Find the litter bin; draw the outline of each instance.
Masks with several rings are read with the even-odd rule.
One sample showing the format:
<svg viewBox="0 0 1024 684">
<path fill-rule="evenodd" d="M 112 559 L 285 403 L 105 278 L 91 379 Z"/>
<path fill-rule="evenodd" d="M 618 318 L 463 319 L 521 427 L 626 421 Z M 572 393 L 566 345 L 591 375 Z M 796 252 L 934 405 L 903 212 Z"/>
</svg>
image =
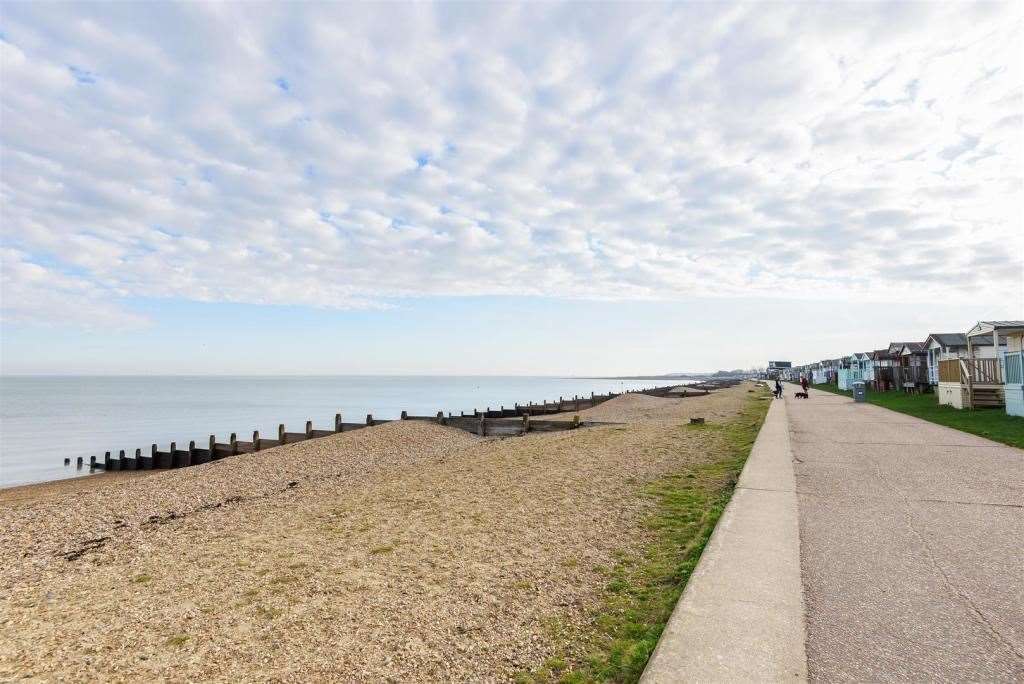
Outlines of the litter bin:
<svg viewBox="0 0 1024 684">
<path fill-rule="evenodd" d="M 855 402 L 865 402 L 866 398 L 865 383 L 862 381 L 855 381 L 853 384 L 853 395 Z"/>
</svg>

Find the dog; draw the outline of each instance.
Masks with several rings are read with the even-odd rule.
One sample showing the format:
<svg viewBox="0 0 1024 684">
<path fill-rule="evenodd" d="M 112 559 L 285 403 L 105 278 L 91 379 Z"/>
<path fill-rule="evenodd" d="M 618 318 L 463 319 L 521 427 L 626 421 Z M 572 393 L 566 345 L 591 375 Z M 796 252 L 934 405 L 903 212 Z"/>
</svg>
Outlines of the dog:
<svg viewBox="0 0 1024 684">
<path fill-rule="evenodd" d="M 795 398 L 809 399 L 808 394 L 808 392 L 799 391 L 794 394 Z"/>
</svg>

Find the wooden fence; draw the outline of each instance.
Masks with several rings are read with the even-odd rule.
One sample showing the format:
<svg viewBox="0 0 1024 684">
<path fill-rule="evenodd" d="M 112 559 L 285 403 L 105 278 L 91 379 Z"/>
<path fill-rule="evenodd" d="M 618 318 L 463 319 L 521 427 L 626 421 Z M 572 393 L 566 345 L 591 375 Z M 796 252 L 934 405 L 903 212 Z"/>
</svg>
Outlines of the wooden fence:
<svg viewBox="0 0 1024 684">
<path fill-rule="evenodd" d="M 319 438 L 391 422 L 375 418 L 369 413 L 364 422 L 343 422 L 341 413 L 336 413 L 333 429 L 315 429 L 308 420 L 303 432 L 288 432 L 284 424 L 280 424 L 274 438 L 264 437 L 254 430 L 250 441 L 239 440 L 233 432 L 227 442 L 218 442 L 215 435 L 211 435 L 202 447 L 191 440 L 186 448 L 181 448 L 173 441 L 164 452 L 154 443 L 147 454 L 137 448 L 132 455 L 121 450 L 115 459 L 108 450 L 101 461 L 92 455 L 89 461 L 90 470 L 103 469 L 110 471 L 169 469 L 202 464 L 232 456 L 257 452 L 283 445 Z M 461 429 L 480 436 L 515 436 L 533 432 L 568 430 L 598 424 L 580 420 L 578 415 L 569 420 L 539 420 L 535 417 L 585 410 L 621 395 L 610 392 L 604 395 L 574 396 L 571 400 L 560 396 L 558 401 L 524 404 L 506 408 L 475 410 L 470 414 L 463 412 L 457 416 L 440 412 L 432 416 L 413 416 L 403 410 L 399 420 L 413 420 L 428 421 Z M 725 380 L 686 386 L 674 385 L 631 390 L 626 394 L 643 394 L 656 397 L 682 397 L 706 394 L 711 390 L 736 384 L 739 380 Z M 83 457 L 77 457 L 77 467 L 83 468 Z M 64 458 L 65 466 L 70 465 L 70 458 Z"/>
</svg>

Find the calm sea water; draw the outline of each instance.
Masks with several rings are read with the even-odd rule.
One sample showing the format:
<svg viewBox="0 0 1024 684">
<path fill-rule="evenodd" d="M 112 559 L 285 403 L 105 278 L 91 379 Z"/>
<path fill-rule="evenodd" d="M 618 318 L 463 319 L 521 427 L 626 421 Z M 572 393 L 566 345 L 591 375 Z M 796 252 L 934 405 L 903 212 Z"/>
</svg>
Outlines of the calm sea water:
<svg viewBox="0 0 1024 684">
<path fill-rule="evenodd" d="M 154 442 L 165 448 L 171 440 L 186 446 L 191 439 L 203 445 L 212 433 L 225 442 L 232 431 L 247 440 L 254 429 L 273 439 L 279 423 L 285 423 L 290 431 L 303 431 L 305 420 L 312 420 L 315 428 L 331 429 L 335 413 L 341 412 L 346 422 L 362 422 L 368 413 L 382 419 L 397 418 L 404 409 L 414 416 L 463 411 L 568 397 L 666 384 L 662 381 L 539 377 L 449 376 L 329 376 L 325 377 L 181 376 L 109 377 L 59 376 L 11 376 L 0 378 L 0 487 L 86 475 L 89 469 L 75 470 L 75 457 L 102 456 L 104 451 L 133 453 L 139 447 L 146 453 Z M 65 456 L 73 459 L 70 467 L 62 466 Z"/>
</svg>

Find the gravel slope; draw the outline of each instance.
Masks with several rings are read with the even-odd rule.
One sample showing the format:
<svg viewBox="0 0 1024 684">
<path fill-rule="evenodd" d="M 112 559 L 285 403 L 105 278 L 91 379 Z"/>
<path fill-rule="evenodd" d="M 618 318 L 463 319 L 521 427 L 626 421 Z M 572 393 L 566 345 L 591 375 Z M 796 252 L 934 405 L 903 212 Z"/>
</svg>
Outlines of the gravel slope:
<svg viewBox="0 0 1024 684">
<path fill-rule="evenodd" d="M 596 569 L 642 541 L 643 498 L 635 496 L 644 483 L 703 457 L 701 433 L 678 428 L 691 414 L 721 421 L 737 414 L 747 394 L 745 385 L 700 397 L 667 400 L 629 394 L 580 413 L 583 418 L 623 424 L 508 439 L 481 439 L 458 430 L 420 422 L 393 423 L 185 469 L 132 478 L 93 478 L 94 487 L 74 483 L 62 494 L 59 483 L 0 499 L 0 678 L 32 676 L 43 679 L 130 681 L 161 679 L 278 681 L 292 678 L 361 681 L 505 680 L 550 656 L 546 625 L 583 625 L 605 579 Z"/>
</svg>

